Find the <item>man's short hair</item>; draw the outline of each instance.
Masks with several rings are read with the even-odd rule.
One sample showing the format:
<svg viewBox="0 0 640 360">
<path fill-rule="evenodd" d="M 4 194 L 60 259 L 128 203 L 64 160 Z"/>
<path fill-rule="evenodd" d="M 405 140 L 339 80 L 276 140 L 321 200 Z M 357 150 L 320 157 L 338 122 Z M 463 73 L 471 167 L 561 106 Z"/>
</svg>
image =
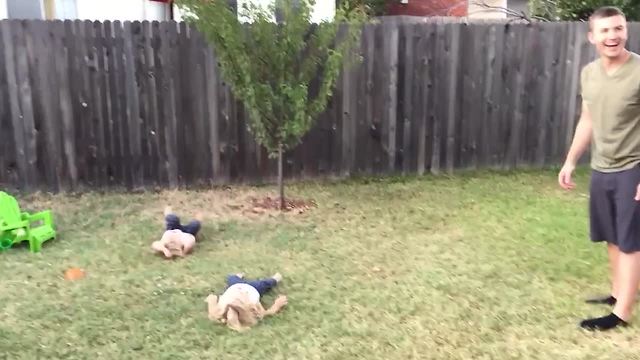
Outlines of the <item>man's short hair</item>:
<svg viewBox="0 0 640 360">
<path fill-rule="evenodd" d="M 616 16 L 620 16 L 625 17 L 625 15 L 621 9 L 617 7 L 613 6 L 604 6 L 597 9 L 593 12 L 589 18 L 590 21 L 595 19 L 611 17 Z"/>
</svg>

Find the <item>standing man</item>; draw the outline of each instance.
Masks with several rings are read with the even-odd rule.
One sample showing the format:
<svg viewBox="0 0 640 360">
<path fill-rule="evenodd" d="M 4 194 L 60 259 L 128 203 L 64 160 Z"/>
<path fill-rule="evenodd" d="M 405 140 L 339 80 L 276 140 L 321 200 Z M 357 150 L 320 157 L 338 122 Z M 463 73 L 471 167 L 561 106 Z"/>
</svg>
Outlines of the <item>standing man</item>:
<svg viewBox="0 0 640 360">
<path fill-rule="evenodd" d="M 583 320 L 580 327 L 590 330 L 606 330 L 626 325 L 631 318 L 636 293 L 640 279 L 640 56 L 626 49 L 627 25 L 625 15 L 616 7 L 603 7 L 596 10 L 589 19 L 588 39 L 596 48 L 599 58 L 585 66 L 581 73 L 582 113 L 566 160 L 558 176 L 559 185 L 566 190 L 573 189 L 572 173 L 578 160 L 591 142 L 592 147 L 589 213 L 590 217 L 590 236 L 593 243 L 606 241 L 611 275 L 611 295 L 603 299 L 588 300 L 592 303 L 605 303 L 614 307 L 608 316 Z"/>
</svg>

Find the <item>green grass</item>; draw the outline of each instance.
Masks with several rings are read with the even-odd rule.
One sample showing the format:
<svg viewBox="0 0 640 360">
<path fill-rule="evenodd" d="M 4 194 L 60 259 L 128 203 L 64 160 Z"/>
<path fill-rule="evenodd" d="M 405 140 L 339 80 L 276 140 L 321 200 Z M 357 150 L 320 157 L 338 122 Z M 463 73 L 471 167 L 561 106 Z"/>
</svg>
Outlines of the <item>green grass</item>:
<svg viewBox="0 0 640 360">
<path fill-rule="evenodd" d="M 638 356 L 637 326 L 600 335 L 578 331 L 577 324 L 584 316 L 605 315 L 607 307 L 583 304 L 584 297 L 609 291 L 604 247 L 587 241 L 587 173 L 584 169 L 577 174 L 578 188 L 569 194 L 557 188 L 555 171 L 504 173 L 481 172 L 452 176 L 379 180 L 363 179 L 330 184 L 304 183 L 290 186 L 287 193 L 316 200 L 318 208 L 297 216 L 241 215 L 246 196 L 272 190 L 264 188 L 148 194 L 27 195 L 18 197 L 24 209 L 53 208 L 61 237 L 48 243 L 40 254 L 32 255 L 23 247 L 0 254 L 0 358 L 16 359 L 490 359 L 630 359 Z M 269 305 L 277 293 L 287 293 L 290 303 L 284 312 L 263 322 L 247 333 L 238 334 L 207 320 L 204 299 L 208 293 L 223 291 L 225 274 L 242 271 L 252 278 L 281 271 L 286 279 L 265 301 Z M 172 201 L 177 212 L 187 218 L 196 208 L 206 212 L 205 237 L 191 257 L 177 261 L 165 261 L 149 253 L 148 247 L 162 232 L 162 204 Z M 85 268 L 88 277 L 78 282 L 63 281 L 62 272 L 71 265 Z"/>
</svg>

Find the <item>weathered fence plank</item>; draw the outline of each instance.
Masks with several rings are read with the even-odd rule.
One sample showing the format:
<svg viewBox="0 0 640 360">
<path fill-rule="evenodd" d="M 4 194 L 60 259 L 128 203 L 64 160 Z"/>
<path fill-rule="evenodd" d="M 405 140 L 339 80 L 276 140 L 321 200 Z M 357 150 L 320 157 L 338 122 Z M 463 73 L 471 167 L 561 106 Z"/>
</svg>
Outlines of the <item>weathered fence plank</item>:
<svg viewBox="0 0 640 360">
<path fill-rule="evenodd" d="M 135 71 L 134 73 L 138 91 L 139 113 L 140 138 L 141 154 L 141 185 L 145 183 L 145 180 L 154 178 L 153 173 L 153 159 L 152 146 L 151 142 L 153 139 L 150 134 L 151 128 L 150 120 L 148 75 L 150 71 L 148 65 L 147 54 L 145 46 L 146 36 L 144 30 L 144 24 L 139 21 L 134 21 L 131 26 L 132 36 L 132 48 Z"/>
<path fill-rule="evenodd" d="M 60 190 L 60 180 L 57 171 L 57 165 L 60 158 L 57 154 L 57 146 L 55 130 L 59 128 L 55 123 L 60 117 L 54 113 L 53 102 L 57 100 L 57 92 L 53 91 L 49 76 L 52 72 L 50 50 L 51 43 L 48 29 L 40 22 L 24 22 L 25 40 L 32 92 L 32 100 L 34 119 L 34 134 L 36 149 L 37 168 L 42 169 L 42 182 L 46 183 L 51 190 Z"/>
<path fill-rule="evenodd" d="M 107 99 L 106 74 L 104 41 L 105 35 L 103 23 L 96 21 L 93 24 L 93 37 L 89 43 L 91 48 L 90 52 L 93 56 L 92 67 L 90 67 L 92 96 L 94 100 L 94 117 L 95 135 L 96 139 L 95 146 L 97 169 L 97 183 L 101 186 L 105 186 L 109 183 L 108 166 L 108 151 L 107 144 L 109 140 L 110 134 L 108 126 Z"/>
<path fill-rule="evenodd" d="M 386 37 L 385 42 L 385 60 L 387 80 L 387 85 L 385 95 L 384 109 L 386 116 L 383 127 L 384 139 L 382 143 L 386 146 L 385 152 L 387 164 L 384 172 L 393 173 L 395 170 L 397 151 L 397 138 L 396 134 L 397 130 L 398 78 L 398 63 L 399 31 L 398 26 L 383 24 L 384 33 Z"/>
<path fill-rule="evenodd" d="M 192 93 L 192 103 L 194 115 L 194 135 L 193 139 L 185 139 L 185 145 L 189 148 L 188 144 L 193 143 L 195 152 L 193 156 L 197 159 L 194 171 L 194 183 L 202 183 L 208 176 L 208 164 L 210 164 L 208 146 L 207 144 L 208 124 L 205 114 L 205 97 L 201 96 L 206 92 L 205 61 L 205 56 L 204 51 L 206 44 L 201 33 L 193 30 L 191 37 L 190 55 L 192 59 L 192 83 L 191 85 L 194 90 Z"/>
<path fill-rule="evenodd" d="M 432 79 L 431 73 L 433 60 L 429 49 L 433 47 L 432 34 L 430 31 L 431 27 L 417 26 L 415 30 L 418 36 L 418 40 L 415 53 L 418 60 L 417 75 L 414 81 L 418 82 L 419 90 L 414 98 L 414 109 L 418 109 L 417 113 L 413 120 L 417 122 L 417 141 L 415 149 L 416 153 L 417 171 L 418 175 L 423 175 L 428 166 L 427 161 L 429 157 L 427 154 L 427 135 L 429 119 L 429 109 L 433 109 L 429 101 L 429 97 L 431 93 Z"/>
<path fill-rule="evenodd" d="M 38 134 L 35 126 L 34 103 L 34 99 L 32 85 L 30 79 L 30 60 L 28 56 L 25 29 L 26 21 L 13 21 L 12 32 L 15 49 L 17 82 L 19 97 L 19 106 L 21 113 L 14 124 L 16 130 L 21 131 L 25 140 L 23 150 L 26 156 L 26 174 L 25 179 L 27 187 L 37 186 L 43 171 L 38 171 L 37 136 Z"/>
<path fill-rule="evenodd" d="M 217 63 L 215 59 L 215 55 L 212 48 L 207 48 L 205 54 L 205 74 L 206 80 L 205 99 L 207 119 L 209 130 L 208 147 L 210 159 L 210 177 L 213 183 L 218 183 L 220 176 L 221 168 L 219 147 L 220 149 L 219 126 L 219 120 L 218 85 L 219 81 L 218 78 Z"/>
<path fill-rule="evenodd" d="M 496 49 L 496 41 L 498 29 L 496 25 L 485 27 L 485 33 L 482 37 L 482 48 L 486 49 L 484 58 L 483 77 L 478 79 L 482 85 L 479 87 L 482 91 L 481 108 L 481 113 L 477 114 L 481 122 L 480 130 L 479 157 L 479 167 L 490 167 L 493 163 L 492 158 L 493 142 L 490 140 L 493 134 L 492 123 L 492 119 L 494 112 L 494 105 L 493 94 L 495 75 L 497 67 L 497 61 L 500 56 Z"/>
<path fill-rule="evenodd" d="M 62 186 L 65 188 L 76 188 L 78 185 L 78 180 L 77 159 L 75 149 L 75 126 L 74 122 L 70 83 L 69 78 L 70 68 L 68 67 L 69 55 L 66 50 L 68 43 L 68 39 L 66 35 L 66 28 L 67 22 L 58 21 L 54 23 L 53 30 L 54 38 L 53 43 L 53 55 L 55 63 L 55 75 L 52 80 L 59 92 L 59 101 L 60 129 L 55 129 L 59 134 L 59 143 L 61 147 L 61 153 L 60 155 L 64 169 L 61 170 L 62 174 Z"/>
<path fill-rule="evenodd" d="M 15 173 L 14 167 L 15 159 L 15 152 L 16 146 L 12 135 L 11 116 L 11 112 L 9 99 L 5 55 L 5 50 L 4 41 L 0 37 L 0 133 L 2 137 L 2 141 L 0 141 L 0 183 L 8 183 L 13 182 L 12 178 Z"/>
<path fill-rule="evenodd" d="M 164 86 L 166 85 L 165 76 L 165 62 L 162 57 L 166 45 L 161 26 L 159 22 L 153 22 L 151 25 L 151 41 L 150 48 L 147 52 L 153 60 L 152 73 L 149 82 L 150 82 L 151 94 L 156 93 L 157 99 L 152 98 L 150 106 L 153 108 L 154 100 L 156 103 L 154 118 L 154 143 L 158 164 L 158 185 L 169 186 L 170 180 L 167 152 L 165 129 L 165 95 Z"/>
<path fill-rule="evenodd" d="M 126 131 L 129 135 L 129 150 L 126 163 L 127 168 L 127 172 L 130 176 L 131 186 L 135 188 L 143 186 L 142 146 L 141 139 L 140 104 L 138 87 L 135 74 L 136 70 L 134 56 L 132 22 L 125 22 L 124 27 L 123 40 L 124 60 L 123 64 L 125 71 L 125 93 L 127 108 L 127 124 L 129 125 Z"/>
<path fill-rule="evenodd" d="M 149 158 L 144 162 L 149 163 L 149 181 L 157 185 L 161 183 L 162 176 L 160 170 L 160 161 L 158 139 L 158 119 L 159 115 L 158 106 L 157 77 L 155 63 L 155 52 L 152 23 L 143 21 L 142 26 L 140 43 L 138 45 L 144 57 L 144 72 L 139 76 L 141 84 L 144 88 L 143 106 L 145 110 L 145 115 L 144 119 L 145 125 L 144 135 L 147 140 L 147 150 Z"/>
<path fill-rule="evenodd" d="M 411 24 L 400 24 L 398 71 L 399 78 L 398 95 L 398 112 L 399 118 L 397 122 L 397 138 L 399 170 L 404 174 L 411 172 L 412 160 L 410 155 L 412 146 L 412 135 L 413 103 L 412 99 L 415 92 L 415 86 L 418 82 L 414 81 L 415 57 L 414 31 L 415 27 Z"/>
<path fill-rule="evenodd" d="M 164 111 L 164 131 L 166 158 L 166 163 L 170 188 L 174 188 L 178 186 L 180 177 L 178 169 L 177 130 L 176 105 L 178 94 L 176 94 L 176 85 L 177 81 L 174 75 L 179 67 L 176 64 L 174 55 L 177 51 L 177 30 L 175 24 L 165 22 L 161 23 L 162 48 L 160 56 L 163 63 L 163 82 L 162 86 Z"/>
<path fill-rule="evenodd" d="M 549 146 L 548 141 L 551 137 L 549 133 L 550 129 L 548 125 L 550 121 L 550 111 L 552 102 L 553 76 L 554 48 L 552 47 L 553 41 L 554 31 L 548 27 L 540 28 L 541 34 L 541 43 L 539 48 L 542 53 L 542 58 L 540 74 L 538 75 L 537 90 L 534 97 L 538 99 L 536 109 L 537 115 L 536 117 L 537 139 L 534 165 L 541 166 L 548 161 L 548 150 Z"/>
<path fill-rule="evenodd" d="M 174 77 L 174 89 L 176 100 L 176 123 L 172 125 L 175 130 L 176 154 L 178 160 L 177 165 L 177 169 L 181 184 L 193 181 L 193 174 L 196 161 L 183 161 L 183 159 L 194 158 L 195 153 L 194 150 L 194 125 L 195 123 L 192 90 L 195 90 L 192 83 L 195 70 L 195 64 L 192 58 L 192 54 L 190 50 L 193 39 L 190 36 L 185 22 L 177 24 L 177 34 L 176 43 L 172 54 L 172 58 L 177 70 L 173 73 Z"/>
<path fill-rule="evenodd" d="M 445 150 L 446 158 L 446 169 L 448 173 L 452 173 L 455 166 L 456 153 L 460 150 L 456 145 L 460 144 L 458 137 L 456 134 L 459 109 L 459 102 L 461 97 L 458 93 L 460 88 L 459 83 L 461 57 L 460 54 L 460 42 L 461 24 L 447 24 L 446 29 L 446 37 L 448 45 L 447 53 L 448 55 L 448 73 L 449 77 L 447 82 L 448 90 L 446 116 L 446 146 Z"/>
<path fill-rule="evenodd" d="M 105 127 L 105 133 L 109 134 L 105 142 L 105 147 L 109 150 L 106 157 L 107 165 L 106 171 L 109 183 L 112 184 L 117 180 L 122 181 L 123 172 L 120 163 L 121 149 L 121 138 L 119 134 L 119 129 L 124 122 L 118 95 L 121 85 L 118 80 L 116 63 L 116 59 L 119 54 L 116 47 L 115 30 L 116 24 L 110 21 L 105 21 L 103 25 L 104 35 L 103 45 L 105 49 L 106 58 L 105 63 L 107 70 L 105 77 L 105 81 L 107 85 L 107 91 L 105 91 L 106 116 Z"/>
<path fill-rule="evenodd" d="M 475 79 L 479 76 L 476 73 L 479 64 L 483 63 L 482 58 L 477 58 L 473 55 L 481 53 L 476 48 L 477 42 L 473 33 L 478 30 L 472 24 L 461 26 L 460 33 L 460 73 L 459 83 L 461 96 L 457 97 L 461 100 L 459 103 L 459 120 L 457 123 L 459 136 L 459 159 L 456 165 L 461 168 L 466 168 L 473 167 L 473 158 L 476 153 L 474 147 L 474 139 L 476 124 L 481 119 L 478 115 L 476 105 L 482 103 L 478 97 L 482 93 L 476 89 Z"/>
<path fill-rule="evenodd" d="M 511 63 L 515 65 L 512 69 L 511 76 L 513 86 L 511 94 L 512 116 L 506 118 L 504 124 L 509 126 L 506 145 L 504 165 L 508 169 L 516 168 L 519 164 L 520 160 L 520 150 L 523 145 L 522 136 L 522 131 L 526 110 L 523 105 L 523 98 L 525 83 L 524 77 L 528 68 L 528 63 L 529 59 L 524 52 L 530 45 L 529 38 L 526 26 L 514 26 L 512 29 L 514 34 L 513 39 L 515 43 L 512 49 L 513 53 Z"/>
<path fill-rule="evenodd" d="M 432 142 L 432 156 L 430 169 L 433 174 L 438 174 L 441 169 L 443 146 L 442 137 L 443 139 L 443 129 L 446 130 L 445 122 L 446 112 L 445 105 L 449 95 L 447 91 L 442 91 L 443 87 L 445 90 L 448 83 L 446 76 L 447 74 L 448 55 L 447 54 L 445 33 L 446 29 L 444 26 L 439 26 L 435 24 L 429 24 L 429 26 L 435 27 L 435 36 L 434 40 L 435 52 L 434 56 L 435 60 L 433 65 L 434 71 L 433 89 L 435 98 L 438 93 L 437 99 L 440 100 L 432 102 L 434 108 Z"/>
</svg>

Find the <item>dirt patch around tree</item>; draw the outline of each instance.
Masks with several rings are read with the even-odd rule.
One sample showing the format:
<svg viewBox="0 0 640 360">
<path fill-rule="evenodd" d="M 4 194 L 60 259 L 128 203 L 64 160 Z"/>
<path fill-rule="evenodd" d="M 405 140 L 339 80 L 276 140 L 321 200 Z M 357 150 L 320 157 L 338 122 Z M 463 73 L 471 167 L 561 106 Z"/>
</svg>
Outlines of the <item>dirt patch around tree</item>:
<svg viewBox="0 0 640 360">
<path fill-rule="evenodd" d="M 259 198 L 251 197 L 252 211 L 280 211 L 280 197 L 265 196 Z M 291 212 L 297 214 L 301 214 L 310 209 L 317 207 L 317 205 L 314 200 L 296 199 L 287 199 L 285 195 L 285 202 L 283 212 Z"/>
<path fill-rule="evenodd" d="M 276 192 L 258 188 L 241 188 L 227 188 L 204 191 L 164 191 L 156 195 L 159 210 L 166 204 L 171 205 L 174 211 L 180 216 L 188 217 L 200 211 L 205 218 L 220 220 L 231 219 L 239 220 L 243 219 L 256 220 L 271 218 L 276 216 L 297 217 L 303 216 L 318 205 L 313 199 L 305 199 L 292 193 L 288 198 L 285 194 L 285 210 L 279 211 L 280 201 Z"/>
</svg>

